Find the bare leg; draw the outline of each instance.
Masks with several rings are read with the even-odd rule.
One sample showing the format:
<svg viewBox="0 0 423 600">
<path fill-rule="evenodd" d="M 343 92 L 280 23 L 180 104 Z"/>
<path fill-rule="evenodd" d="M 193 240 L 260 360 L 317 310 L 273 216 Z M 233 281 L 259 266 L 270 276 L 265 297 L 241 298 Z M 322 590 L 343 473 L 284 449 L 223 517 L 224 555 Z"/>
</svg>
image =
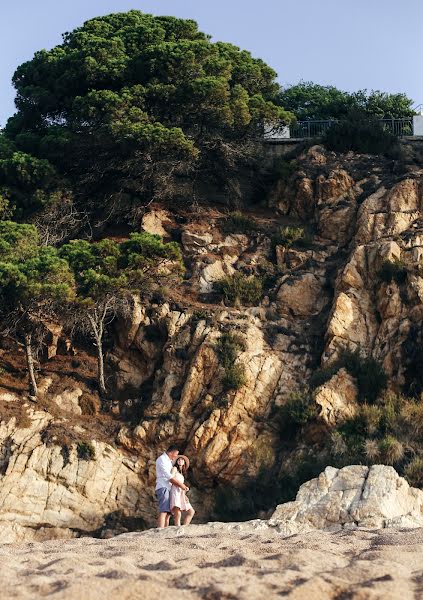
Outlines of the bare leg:
<svg viewBox="0 0 423 600">
<path fill-rule="evenodd" d="M 181 524 L 181 512 L 179 508 L 175 507 L 173 509 L 174 522 L 175 526 L 180 526 Z"/>
<path fill-rule="evenodd" d="M 158 528 L 162 528 L 166 527 L 166 522 L 168 513 L 159 513 L 157 521 L 157 526 Z"/>
<path fill-rule="evenodd" d="M 170 522 L 171 515 L 172 514 L 168 513 L 166 515 L 165 527 L 168 527 Z"/>
<path fill-rule="evenodd" d="M 195 511 L 192 507 L 190 510 L 188 510 L 185 516 L 183 525 L 189 525 L 195 513 Z"/>
</svg>

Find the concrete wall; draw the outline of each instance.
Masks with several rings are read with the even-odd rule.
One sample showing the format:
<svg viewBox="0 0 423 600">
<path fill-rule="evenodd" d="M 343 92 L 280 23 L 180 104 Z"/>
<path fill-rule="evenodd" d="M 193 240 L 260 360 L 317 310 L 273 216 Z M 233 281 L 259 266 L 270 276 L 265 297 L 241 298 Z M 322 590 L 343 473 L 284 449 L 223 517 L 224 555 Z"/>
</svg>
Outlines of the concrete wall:
<svg viewBox="0 0 423 600">
<path fill-rule="evenodd" d="M 419 114 L 421 115 L 417 115 L 413 116 L 413 136 L 423 136 L 423 115 Z"/>
</svg>

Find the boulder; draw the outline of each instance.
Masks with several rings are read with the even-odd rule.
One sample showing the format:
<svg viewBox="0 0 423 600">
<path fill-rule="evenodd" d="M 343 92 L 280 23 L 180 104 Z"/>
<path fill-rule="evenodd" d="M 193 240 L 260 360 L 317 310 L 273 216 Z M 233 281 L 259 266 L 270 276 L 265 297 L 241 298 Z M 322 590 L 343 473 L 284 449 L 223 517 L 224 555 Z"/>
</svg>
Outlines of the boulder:
<svg viewBox="0 0 423 600">
<path fill-rule="evenodd" d="M 300 488 L 295 501 L 278 505 L 269 522 L 288 534 L 298 533 L 315 529 L 328 529 L 333 531 L 360 528 L 379 529 L 389 527 L 418 528 L 423 526 L 423 491 L 409 486 L 405 479 L 399 476 L 393 467 L 382 465 L 365 466 L 361 465 L 354 465 L 338 469 L 328 466 L 318 477 L 303 484 Z"/>
<path fill-rule="evenodd" d="M 306 273 L 301 277 L 291 278 L 284 282 L 279 289 L 277 296 L 277 301 L 280 314 L 287 315 L 293 314 L 297 316 L 309 316 L 317 314 L 322 310 L 327 300 L 327 296 L 323 289 L 323 282 L 312 273 Z"/>
</svg>

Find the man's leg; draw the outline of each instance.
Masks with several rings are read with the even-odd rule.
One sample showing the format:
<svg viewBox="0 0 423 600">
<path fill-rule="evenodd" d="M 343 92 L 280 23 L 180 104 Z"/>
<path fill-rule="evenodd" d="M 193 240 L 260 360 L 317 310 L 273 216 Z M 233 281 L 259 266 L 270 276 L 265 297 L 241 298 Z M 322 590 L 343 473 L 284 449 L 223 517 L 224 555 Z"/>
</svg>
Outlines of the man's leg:
<svg viewBox="0 0 423 600">
<path fill-rule="evenodd" d="M 167 513 L 166 518 L 166 522 L 165 526 L 167 527 L 169 526 L 171 514 L 169 513 Z"/>
<path fill-rule="evenodd" d="M 158 528 L 163 528 L 167 526 L 166 524 L 167 516 L 168 518 L 168 513 L 164 512 L 160 512 L 158 516 L 157 525 Z"/>
<path fill-rule="evenodd" d="M 170 501 L 170 491 L 166 488 L 159 488 L 156 492 L 158 503 L 158 511 L 157 528 L 163 528 L 169 526 Z"/>
</svg>

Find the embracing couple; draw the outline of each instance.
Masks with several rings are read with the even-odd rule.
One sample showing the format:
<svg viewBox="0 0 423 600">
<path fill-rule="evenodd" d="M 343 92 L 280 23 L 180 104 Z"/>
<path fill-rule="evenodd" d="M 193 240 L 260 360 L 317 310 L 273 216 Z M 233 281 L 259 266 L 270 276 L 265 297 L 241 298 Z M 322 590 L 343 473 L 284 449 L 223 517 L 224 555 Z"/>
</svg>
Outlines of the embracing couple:
<svg viewBox="0 0 423 600">
<path fill-rule="evenodd" d="M 194 516 L 195 512 L 186 495 L 190 488 L 184 483 L 186 473 L 189 467 L 189 459 L 183 455 L 179 455 L 179 450 L 177 446 L 171 445 L 156 461 L 156 493 L 158 504 L 158 519 L 157 526 L 161 528 L 169 526 L 170 517 L 173 516 L 175 526 L 181 525 L 181 513 L 185 513 L 183 525 L 188 525 Z"/>
</svg>

